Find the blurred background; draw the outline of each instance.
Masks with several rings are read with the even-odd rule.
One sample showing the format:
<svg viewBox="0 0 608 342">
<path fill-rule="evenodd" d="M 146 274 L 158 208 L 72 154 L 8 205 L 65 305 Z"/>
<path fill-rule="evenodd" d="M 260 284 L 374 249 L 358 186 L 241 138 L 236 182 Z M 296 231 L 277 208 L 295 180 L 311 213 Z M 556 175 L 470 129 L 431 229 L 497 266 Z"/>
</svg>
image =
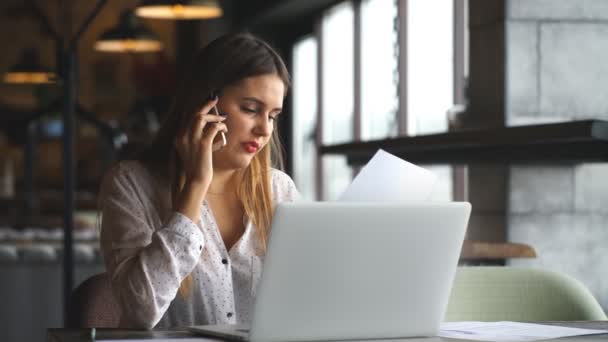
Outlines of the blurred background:
<svg viewBox="0 0 608 342">
<path fill-rule="evenodd" d="M 228 32 L 243 30 L 263 37 L 282 54 L 294 79 L 278 126 L 286 151 L 286 168 L 306 200 L 334 200 L 378 147 L 434 171 L 441 179 L 433 194 L 433 200 L 469 200 L 474 208 L 466 240 L 484 248 L 485 253 L 464 255 L 461 262 L 541 267 L 569 273 L 589 287 L 605 310 L 608 306 L 608 281 L 601 271 L 608 268 L 608 178 L 608 130 L 604 121 L 608 118 L 608 4 L 602 0 L 238 0 L 149 1 L 3 0 L 0 4 L 0 153 L 0 335 L 2 341 L 44 341 L 47 327 L 63 327 L 69 292 L 85 279 L 104 270 L 98 246 L 96 198 L 102 176 L 109 167 L 138 149 L 153 137 L 165 115 L 177 83 L 195 52 L 213 39 Z"/>
</svg>

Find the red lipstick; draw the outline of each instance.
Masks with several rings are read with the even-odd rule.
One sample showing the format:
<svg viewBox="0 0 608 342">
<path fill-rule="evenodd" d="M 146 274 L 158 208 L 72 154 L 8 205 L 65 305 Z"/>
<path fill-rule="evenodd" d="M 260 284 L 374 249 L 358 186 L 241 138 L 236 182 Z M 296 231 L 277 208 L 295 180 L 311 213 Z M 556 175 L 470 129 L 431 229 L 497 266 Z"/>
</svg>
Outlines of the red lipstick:
<svg viewBox="0 0 608 342">
<path fill-rule="evenodd" d="M 243 146 L 246 152 L 250 153 L 254 153 L 258 151 L 259 147 L 259 145 L 257 142 L 253 141 L 249 142 L 243 143 Z"/>
</svg>

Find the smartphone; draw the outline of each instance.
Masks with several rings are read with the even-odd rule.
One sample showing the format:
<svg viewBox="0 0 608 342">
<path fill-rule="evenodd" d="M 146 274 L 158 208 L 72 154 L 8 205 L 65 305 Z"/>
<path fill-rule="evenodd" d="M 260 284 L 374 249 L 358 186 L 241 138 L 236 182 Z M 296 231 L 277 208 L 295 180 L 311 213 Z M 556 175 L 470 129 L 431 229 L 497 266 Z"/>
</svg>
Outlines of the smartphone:
<svg viewBox="0 0 608 342">
<path fill-rule="evenodd" d="M 225 146 L 226 146 L 227 142 L 226 137 L 224 132 L 220 132 L 221 137 L 222 141 L 222 147 Z M 214 114 L 219 116 L 220 114 L 217 108 L 217 105 L 214 105 L 212 109 L 212 112 L 214 112 Z M 211 98 L 219 97 L 219 91 L 215 90 L 216 91 L 213 91 L 210 97 Z"/>
</svg>

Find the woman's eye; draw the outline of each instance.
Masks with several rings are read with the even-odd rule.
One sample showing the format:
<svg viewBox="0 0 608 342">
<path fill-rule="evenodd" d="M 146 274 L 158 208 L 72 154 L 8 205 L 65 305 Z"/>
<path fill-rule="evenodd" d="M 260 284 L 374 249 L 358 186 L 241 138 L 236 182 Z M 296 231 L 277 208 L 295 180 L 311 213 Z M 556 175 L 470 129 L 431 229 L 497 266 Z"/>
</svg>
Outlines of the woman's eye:
<svg viewBox="0 0 608 342">
<path fill-rule="evenodd" d="M 255 109 L 244 107 L 240 108 L 245 112 L 252 113 L 256 113 L 257 111 Z"/>
</svg>

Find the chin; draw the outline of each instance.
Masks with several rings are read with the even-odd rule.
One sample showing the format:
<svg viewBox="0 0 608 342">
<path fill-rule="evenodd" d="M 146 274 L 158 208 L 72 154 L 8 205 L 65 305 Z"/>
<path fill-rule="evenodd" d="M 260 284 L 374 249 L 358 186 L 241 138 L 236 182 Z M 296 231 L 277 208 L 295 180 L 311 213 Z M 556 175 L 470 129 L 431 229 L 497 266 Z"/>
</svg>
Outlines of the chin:
<svg viewBox="0 0 608 342">
<path fill-rule="evenodd" d="M 225 147 L 213 153 L 213 165 L 219 169 L 230 170 L 244 169 L 249 166 L 253 159 L 254 155 L 246 154 L 234 149 L 230 147 Z"/>
<path fill-rule="evenodd" d="M 249 166 L 253 160 L 253 156 L 234 156 L 234 157 L 227 161 L 226 166 L 231 169 L 243 169 Z"/>
</svg>

